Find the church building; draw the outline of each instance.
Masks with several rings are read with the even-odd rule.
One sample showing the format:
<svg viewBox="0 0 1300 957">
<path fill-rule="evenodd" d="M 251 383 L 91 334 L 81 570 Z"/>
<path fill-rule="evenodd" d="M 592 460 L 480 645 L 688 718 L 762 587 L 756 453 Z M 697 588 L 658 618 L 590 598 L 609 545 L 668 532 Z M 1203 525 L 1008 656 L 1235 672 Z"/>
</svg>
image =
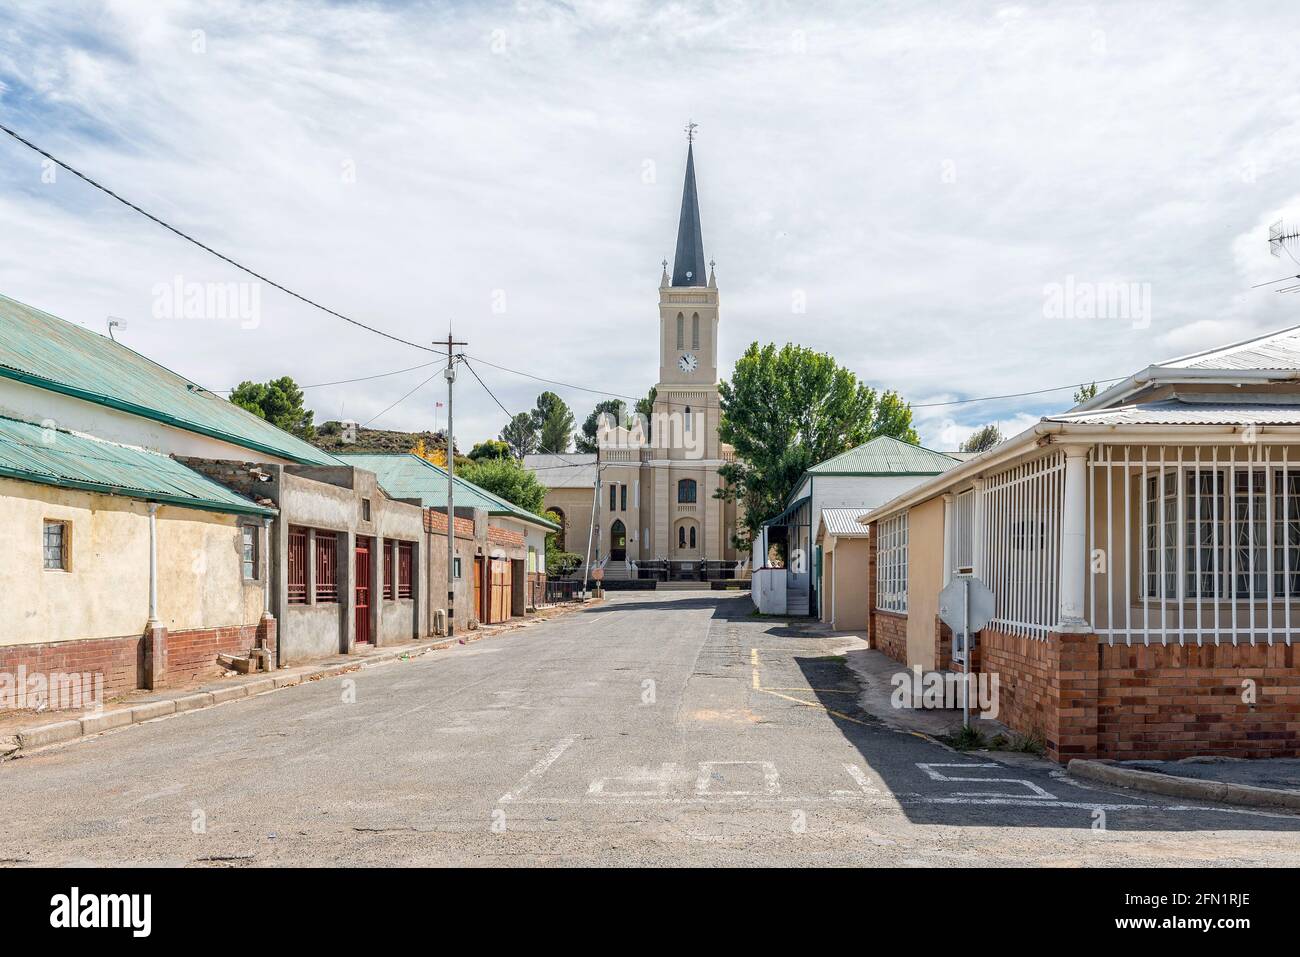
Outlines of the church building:
<svg viewBox="0 0 1300 957">
<path fill-rule="evenodd" d="M 734 451 L 719 440 L 718 345 L 719 295 L 711 263 L 705 261 L 692 144 L 688 150 L 675 255 L 671 277 L 665 260 L 659 288 L 659 370 L 652 415 L 627 422 L 606 421 L 598 432 L 596 453 L 526 455 L 525 461 L 548 491 L 544 504 L 562 517 L 564 550 L 586 555 L 590 538 L 593 565 L 603 560 L 607 581 L 628 577 L 683 579 L 732 577 L 738 556 L 732 538 L 736 530 L 736 505 L 714 497 L 721 484 L 718 467 L 734 459 Z"/>
</svg>

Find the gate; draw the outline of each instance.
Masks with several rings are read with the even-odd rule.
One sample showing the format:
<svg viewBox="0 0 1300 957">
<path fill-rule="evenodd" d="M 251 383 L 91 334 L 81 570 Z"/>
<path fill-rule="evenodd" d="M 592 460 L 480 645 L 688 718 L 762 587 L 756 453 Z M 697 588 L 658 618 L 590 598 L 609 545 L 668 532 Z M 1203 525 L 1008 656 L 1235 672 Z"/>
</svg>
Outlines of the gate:
<svg viewBox="0 0 1300 957">
<path fill-rule="evenodd" d="M 371 539 L 359 537 L 356 541 L 355 568 L 355 626 L 356 642 L 368 644 L 372 641 L 370 625 L 371 565 Z"/>
</svg>

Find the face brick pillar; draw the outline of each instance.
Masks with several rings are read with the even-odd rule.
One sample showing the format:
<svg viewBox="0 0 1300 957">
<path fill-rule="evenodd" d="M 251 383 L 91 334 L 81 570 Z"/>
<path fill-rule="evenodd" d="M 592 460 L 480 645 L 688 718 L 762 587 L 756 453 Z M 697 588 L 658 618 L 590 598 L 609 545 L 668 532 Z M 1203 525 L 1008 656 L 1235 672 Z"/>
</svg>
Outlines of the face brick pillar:
<svg viewBox="0 0 1300 957">
<path fill-rule="evenodd" d="M 1058 651 L 1053 692 L 1056 702 L 1057 727 L 1054 739 L 1057 753 L 1053 757 L 1064 763 L 1074 757 L 1091 758 L 1098 754 L 1098 709 L 1100 682 L 1098 638 L 1092 634 L 1071 632 L 1051 635 L 1048 640 L 1057 644 Z"/>
</svg>

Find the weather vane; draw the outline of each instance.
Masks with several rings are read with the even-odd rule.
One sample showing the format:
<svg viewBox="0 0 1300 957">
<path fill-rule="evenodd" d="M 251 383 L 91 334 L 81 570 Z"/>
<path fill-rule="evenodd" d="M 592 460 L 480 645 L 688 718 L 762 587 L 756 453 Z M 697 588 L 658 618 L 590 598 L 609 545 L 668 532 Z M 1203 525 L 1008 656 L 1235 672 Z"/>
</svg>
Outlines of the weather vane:
<svg viewBox="0 0 1300 957">
<path fill-rule="evenodd" d="M 693 139 L 695 131 L 698 127 L 698 124 L 693 121 L 689 121 L 685 129 L 688 135 L 688 143 L 693 143 Z"/>
</svg>

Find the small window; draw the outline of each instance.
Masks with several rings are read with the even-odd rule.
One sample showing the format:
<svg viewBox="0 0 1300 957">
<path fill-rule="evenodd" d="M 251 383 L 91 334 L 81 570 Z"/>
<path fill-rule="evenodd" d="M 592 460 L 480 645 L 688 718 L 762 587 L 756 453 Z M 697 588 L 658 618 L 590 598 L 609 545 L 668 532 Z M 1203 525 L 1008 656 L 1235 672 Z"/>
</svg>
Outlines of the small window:
<svg viewBox="0 0 1300 957">
<path fill-rule="evenodd" d="M 611 484 L 609 491 L 609 507 L 610 511 L 614 511 L 616 509 L 617 497 L 617 484 Z"/>
<path fill-rule="evenodd" d="M 55 520 L 45 520 L 43 531 L 43 548 L 44 568 L 54 570 L 68 570 L 69 564 L 70 528 L 69 523 Z"/>
<path fill-rule="evenodd" d="M 676 348 L 680 350 L 684 349 L 684 318 L 683 314 L 679 313 L 676 319 Z"/>
<path fill-rule="evenodd" d="M 257 526 L 246 525 L 241 526 L 242 540 L 241 552 L 244 580 L 250 581 L 259 579 L 259 530 Z"/>
<path fill-rule="evenodd" d="M 627 485 L 620 485 L 620 511 L 627 511 Z"/>
<path fill-rule="evenodd" d="M 363 521 L 369 522 L 371 519 L 371 500 L 367 498 L 363 498 L 361 501 L 361 516 Z"/>
<path fill-rule="evenodd" d="M 462 572 L 461 557 L 454 557 L 453 562 L 453 576 L 454 580 L 461 580 L 462 576 Z"/>
<path fill-rule="evenodd" d="M 692 343 L 691 347 L 694 352 L 700 350 L 700 318 L 698 312 L 692 315 L 692 332 L 691 339 Z"/>
<path fill-rule="evenodd" d="M 689 530 L 689 546 L 692 550 L 696 548 L 696 528 L 692 525 Z"/>
<path fill-rule="evenodd" d="M 686 545 L 686 531 L 684 526 L 680 526 L 679 529 L 678 542 L 679 548 L 684 548 Z"/>
<path fill-rule="evenodd" d="M 686 405 L 684 413 L 684 428 L 686 432 L 692 431 L 693 421 L 692 411 L 690 407 Z"/>
<path fill-rule="evenodd" d="M 695 503 L 697 499 L 697 483 L 691 479 L 683 479 L 678 482 L 678 503 L 686 504 Z"/>
</svg>

